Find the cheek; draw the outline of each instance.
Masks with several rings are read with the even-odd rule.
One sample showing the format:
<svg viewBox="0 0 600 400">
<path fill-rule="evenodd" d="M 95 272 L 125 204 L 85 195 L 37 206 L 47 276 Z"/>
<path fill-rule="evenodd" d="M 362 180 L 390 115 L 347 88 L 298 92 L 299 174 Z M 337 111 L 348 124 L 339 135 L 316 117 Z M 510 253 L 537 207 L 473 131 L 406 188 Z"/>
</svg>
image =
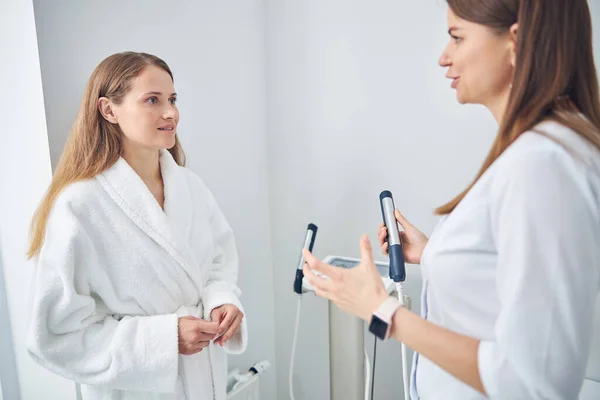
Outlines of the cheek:
<svg viewBox="0 0 600 400">
<path fill-rule="evenodd" d="M 130 109 L 122 109 L 118 116 L 118 123 L 121 130 L 124 136 L 131 139 L 137 137 L 135 126 L 136 128 L 135 119 L 136 121 L 135 111 Z"/>
<path fill-rule="evenodd" d="M 156 128 L 156 120 L 155 113 L 152 109 L 148 109 L 143 107 L 133 107 L 126 110 L 121 115 L 119 119 L 119 124 L 125 136 L 131 139 L 142 139 L 154 133 Z"/>
<path fill-rule="evenodd" d="M 511 76 L 511 69 L 507 55 L 491 46 L 482 48 L 475 48 L 462 56 L 461 63 L 462 68 L 461 75 L 461 80 L 464 85 L 464 89 L 472 96 L 479 97 L 493 92 L 497 92 L 506 88 L 510 82 Z"/>
<path fill-rule="evenodd" d="M 508 54 L 497 53 L 495 54 L 490 54 L 489 60 L 491 61 L 486 66 L 487 71 L 484 76 L 488 76 L 488 83 L 491 89 L 496 91 L 505 90 L 512 80 L 512 66 L 511 66 Z"/>
<path fill-rule="evenodd" d="M 138 117 L 141 122 L 142 120 L 144 125 L 148 126 L 157 127 L 158 122 L 160 119 L 161 115 L 157 108 L 149 108 L 147 109 L 141 110 L 141 111 L 138 116 Z"/>
<path fill-rule="evenodd" d="M 131 127 L 136 130 L 140 135 L 146 135 L 154 133 L 156 128 L 158 128 L 158 122 L 160 118 L 160 113 L 157 111 L 159 107 L 138 107 L 131 115 L 131 123 L 135 126 Z"/>
</svg>

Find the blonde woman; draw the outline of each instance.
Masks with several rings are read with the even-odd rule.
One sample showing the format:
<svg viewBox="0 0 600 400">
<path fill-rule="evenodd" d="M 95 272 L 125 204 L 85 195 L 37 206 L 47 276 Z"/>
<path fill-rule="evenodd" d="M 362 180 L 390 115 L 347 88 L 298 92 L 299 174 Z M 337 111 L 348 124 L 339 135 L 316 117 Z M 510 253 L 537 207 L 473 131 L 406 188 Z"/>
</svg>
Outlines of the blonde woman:
<svg viewBox="0 0 600 400">
<path fill-rule="evenodd" d="M 34 305 L 28 347 L 33 358 L 47 369 L 81 384 L 83 399 L 211 399 L 224 400 L 226 396 L 226 353 L 242 353 L 246 348 L 247 330 L 237 285 L 238 261 L 233 233 L 211 193 L 198 176 L 184 167 L 184 156 L 177 137 L 178 113 L 172 72 L 163 60 L 145 53 L 126 52 L 112 55 L 101 62 L 89 79 L 75 124 L 48 191 L 32 222 L 32 240 L 28 255 L 37 259 Z"/>
</svg>

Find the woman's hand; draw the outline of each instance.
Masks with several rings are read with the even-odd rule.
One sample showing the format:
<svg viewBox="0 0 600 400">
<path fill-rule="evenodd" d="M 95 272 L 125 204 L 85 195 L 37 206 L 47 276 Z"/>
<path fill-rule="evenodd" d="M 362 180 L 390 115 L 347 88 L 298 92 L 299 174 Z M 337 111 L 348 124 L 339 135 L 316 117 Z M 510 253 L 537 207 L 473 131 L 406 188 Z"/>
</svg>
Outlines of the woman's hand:
<svg viewBox="0 0 600 400">
<path fill-rule="evenodd" d="M 303 268 L 304 276 L 315 289 L 317 295 L 330 300 L 341 309 L 369 322 L 373 313 L 388 297 L 387 293 L 372 257 L 372 249 L 368 237 L 364 234 L 360 241 L 361 257 L 361 263 L 354 268 L 346 269 L 332 266 L 317 259 L 306 248 L 303 252 L 306 262 Z M 312 270 L 324 274 L 329 278 L 324 278 L 314 274 Z"/>
<path fill-rule="evenodd" d="M 211 320 L 219 324 L 219 333 L 222 335 L 215 339 L 214 343 L 222 346 L 236 334 L 240 327 L 244 315 L 237 306 L 230 304 L 226 304 L 212 310 L 211 315 Z"/>
<path fill-rule="evenodd" d="M 179 347 L 179 353 L 185 355 L 191 355 L 201 352 L 204 348 L 209 346 L 211 340 L 212 340 L 217 336 L 219 325 L 216 323 L 189 316 L 179 318 L 178 323 Z"/>
<path fill-rule="evenodd" d="M 397 222 L 399 222 L 403 229 L 400 233 L 400 237 L 402 244 L 403 254 L 406 262 L 412 264 L 420 264 L 423 251 L 428 241 L 428 237 L 424 234 L 413 225 L 396 209 L 394 213 Z M 388 256 L 388 248 L 389 246 L 386 240 L 387 233 L 387 229 L 383 223 L 379 226 L 378 235 L 379 243 L 383 254 Z"/>
</svg>

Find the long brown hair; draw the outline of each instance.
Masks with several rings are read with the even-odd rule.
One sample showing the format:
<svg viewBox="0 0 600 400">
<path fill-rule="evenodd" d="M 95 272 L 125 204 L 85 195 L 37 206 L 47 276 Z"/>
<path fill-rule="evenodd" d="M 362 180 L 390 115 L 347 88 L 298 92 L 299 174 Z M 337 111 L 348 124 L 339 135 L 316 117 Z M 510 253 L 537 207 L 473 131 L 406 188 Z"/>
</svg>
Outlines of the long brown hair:
<svg viewBox="0 0 600 400">
<path fill-rule="evenodd" d="M 453 200 L 435 210 L 436 214 L 448 214 L 454 209 L 493 162 L 523 133 L 534 128 L 539 123 L 546 120 L 552 120 L 572 129 L 600 149 L 600 104 L 598 80 L 594 63 L 592 41 L 592 23 L 587 0 L 446 0 L 450 8 L 460 19 L 484 25 L 499 33 L 507 33 L 513 24 L 518 23 L 515 72 L 505 114 L 494 142 L 473 183 Z"/>
<path fill-rule="evenodd" d="M 173 80 L 173 75 L 169 67 L 162 59 L 150 54 L 133 52 L 123 52 L 109 56 L 98 65 L 87 82 L 78 114 L 48 189 L 39 207 L 34 215 L 31 225 L 31 240 L 27 255 L 30 259 L 38 254 L 44 241 L 48 216 L 57 197 L 64 188 L 74 182 L 92 178 L 111 167 L 120 158 L 122 151 L 122 134 L 118 125 L 110 123 L 101 115 L 98 106 L 99 97 L 105 97 L 119 105 L 131 88 L 132 80 L 141 74 L 145 67 L 152 65 L 165 70 Z M 177 136 L 176 143 L 169 151 L 179 165 L 185 165 L 185 157 Z"/>
</svg>

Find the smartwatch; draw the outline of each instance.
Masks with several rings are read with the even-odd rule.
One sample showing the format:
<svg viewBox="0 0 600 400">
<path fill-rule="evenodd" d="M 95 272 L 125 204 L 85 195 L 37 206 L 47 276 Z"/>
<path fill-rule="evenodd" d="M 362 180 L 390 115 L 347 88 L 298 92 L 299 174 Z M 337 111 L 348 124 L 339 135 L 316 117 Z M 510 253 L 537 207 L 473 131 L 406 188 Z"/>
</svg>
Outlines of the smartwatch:
<svg viewBox="0 0 600 400">
<path fill-rule="evenodd" d="M 390 296 L 383 302 L 373 314 L 368 330 L 381 340 L 386 340 L 390 336 L 393 317 L 396 311 L 401 305 L 397 298 Z"/>
</svg>

